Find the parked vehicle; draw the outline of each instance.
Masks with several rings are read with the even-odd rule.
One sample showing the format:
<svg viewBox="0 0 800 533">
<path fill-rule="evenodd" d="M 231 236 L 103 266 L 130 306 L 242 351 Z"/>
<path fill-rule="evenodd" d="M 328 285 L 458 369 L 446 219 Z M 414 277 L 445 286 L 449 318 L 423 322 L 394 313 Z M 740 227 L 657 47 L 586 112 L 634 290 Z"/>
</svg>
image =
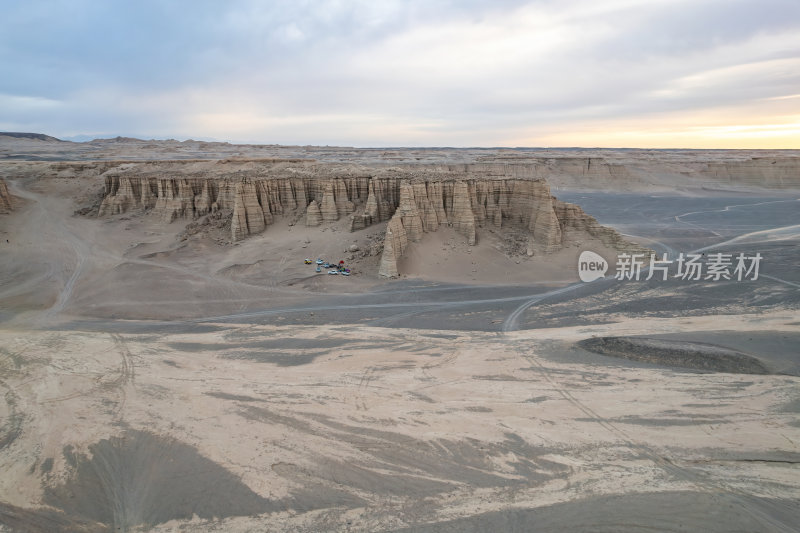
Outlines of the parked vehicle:
<svg viewBox="0 0 800 533">
<path fill-rule="evenodd" d="M 321 265 L 325 262 L 321 259 L 317 259 L 316 262 L 316 264 Z"/>
<path fill-rule="evenodd" d="M 305 259 L 304 262 L 304 264 L 309 265 L 307 264 L 312 264 L 312 261 L 309 259 Z"/>
<path fill-rule="evenodd" d="M 330 275 L 336 275 L 340 273 L 336 270 L 329 270 L 328 273 Z"/>
<path fill-rule="evenodd" d="M 317 266 L 315 270 L 317 271 L 315 272 L 319 272 L 317 273 L 321 272 L 321 267 L 319 266 Z"/>
<path fill-rule="evenodd" d="M 349 270 L 348 271 L 344 271 L 340 273 L 345 276 L 350 276 L 350 274 Z"/>
</svg>

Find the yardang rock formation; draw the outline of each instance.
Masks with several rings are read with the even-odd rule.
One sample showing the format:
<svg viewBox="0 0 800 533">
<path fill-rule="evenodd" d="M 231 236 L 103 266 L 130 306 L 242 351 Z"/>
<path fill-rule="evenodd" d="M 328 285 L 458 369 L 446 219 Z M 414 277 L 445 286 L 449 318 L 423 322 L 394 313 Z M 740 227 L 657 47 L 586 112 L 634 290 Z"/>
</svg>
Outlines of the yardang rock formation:
<svg viewBox="0 0 800 533">
<path fill-rule="evenodd" d="M 624 240 L 616 231 L 600 225 L 577 206 L 561 202 L 552 196 L 547 182 L 514 165 L 408 165 L 396 167 L 370 167 L 290 161 L 268 161 L 249 164 L 246 171 L 207 173 L 197 172 L 192 163 L 170 163 L 171 170 L 178 170 L 183 176 L 164 177 L 165 172 L 121 165 L 105 170 L 105 193 L 98 216 L 114 215 L 135 209 L 150 210 L 167 224 L 178 218 L 196 218 L 221 210 L 231 210 L 231 240 L 236 241 L 267 230 L 277 216 L 303 217 L 307 226 L 317 226 L 349 217 L 349 231 L 357 231 L 388 220 L 379 274 L 386 277 L 398 277 L 397 262 L 408 247 L 442 226 L 449 226 L 464 237 L 468 245 L 476 245 L 481 227 L 490 226 L 498 231 L 511 228 L 528 232 L 528 254 L 553 252 L 561 249 L 563 231 L 569 228 L 586 233 L 617 249 L 644 250 Z"/>
</svg>

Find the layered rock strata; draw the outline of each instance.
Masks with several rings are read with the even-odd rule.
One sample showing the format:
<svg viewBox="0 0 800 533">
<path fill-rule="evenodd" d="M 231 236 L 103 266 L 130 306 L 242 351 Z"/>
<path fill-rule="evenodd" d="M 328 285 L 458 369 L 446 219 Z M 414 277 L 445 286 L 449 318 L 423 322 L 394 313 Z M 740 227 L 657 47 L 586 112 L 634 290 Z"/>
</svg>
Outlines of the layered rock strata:
<svg viewBox="0 0 800 533">
<path fill-rule="evenodd" d="M 796 158 L 764 157 L 754 157 L 747 160 L 714 162 L 707 163 L 699 172 L 701 176 L 712 179 L 716 183 L 725 183 L 731 185 L 739 185 L 743 184 L 756 187 L 781 188 L 800 188 L 800 159 Z"/>
<path fill-rule="evenodd" d="M 542 180 L 527 180 L 505 179 L 501 180 L 487 180 L 401 183 L 399 205 L 387 228 L 386 239 L 379 274 L 386 277 L 397 277 L 397 261 L 411 242 L 418 241 L 425 232 L 435 231 L 440 225 L 449 225 L 464 237 L 469 246 L 477 243 L 478 228 L 487 225 L 497 228 L 512 227 L 529 232 L 529 248 L 531 254 L 537 251 L 552 252 L 562 248 L 562 225 L 572 226 L 573 221 L 566 219 L 560 220 L 555 209 L 556 201 L 550 194 L 549 186 Z M 576 228 L 590 228 L 599 234 L 601 226 L 578 208 L 579 212 L 569 209 L 561 209 L 565 217 L 577 216 Z M 608 230 L 620 237 L 617 245 L 625 241 L 614 230 Z M 613 240 L 609 234 L 606 240 Z"/>
<path fill-rule="evenodd" d="M 312 176 L 291 177 L 262 175 L 250 172 L 241 176 L 237 175 L 172 177 L 121 174 L 110 172 L 105 176 L 105 194 L 99 210 L 99 216 L 115 215 L 134 210 L 151 211 L 168 223 L 181 218 L 197 218 L 221 209 L 232 210 L 231 238 L 238 241 L 252 234 L 262 233 L 280 215 L 306 215 L 306 224 L 313 225 L 323 222 L 334 222 L 351 214 L 366 202 L 371 181 L 369 176 L 324 177 Z M 391 202 L 397 195 L 390 191 L 377 199 L 386 213 L 375 217 L 375 222 L 389 219 L 396 205 Z M 390 179 L 376 189 L 381 192 L 393 186 Z M 311 202 L 316 203 L 309 213 L 305 213 Z"/>
<path fill-rule="evenodd" d="M 389 277 L 397 276 L 397 262 L 409 245 L 444 225 L 451 227 L 471 245 L 477 244 L 480 227 L 506 228 L 528 233 L 528 254 L 560 250 L 565 231 L 586 232 L 612 247 L 630 249 L 630 245 L 615 231 L 600 225 L 577 206 L 560 202 L 552 196 L 546 180 L 531 177 L 512 165 L 445 165 L 390 168 L 345 167 L 307 163 L 291 165 L 266 164 L 247 171 L 211 176 L 167 176 L 108 171 L 105 180 L 105 196 L 99 210 L 99 216 L 113 215 L 135 209 L 150 210 L 167 223 L 182 218 L 195 218 L 221 210 L 231 210 L 231 239 L 235 241 L 263 232 L 280 216 L 304 217 L 306 225 L 345 224 L 353 232 L 388 220 L 379 274 Z"/>
<path fill-rule="evenodd" d="M 316 201 L 312 200 L 309 204 L 306 211 L 306 226 L 312 227 L 319 226 L 322 222 L 322 214 L 319 206 Z"/>
<path fill-rule="evenodd" d="M 256 176 L 207 178 L 203 177 L 174 178 L 114 175 L 105 177 L 105 195 L 98 212 L 99 216 L 115 215 L 134 210 L 151 211 L 168 223 L 178 219 L 197 218 L 222 209 L 231 210 L 233 215 L 231 228 L 233 240 L 240 240 L 249 235 L 261 233 L 280 215 L 306 215 L 306 225 L 315 226 L 323 222 L 335 222 L 352 214 L 360 208 L 359 220 L 364 220 L 364 204 L 377 206 L 363 227 L 390 219 L 396 207 L 397 184 L 395 179 L 375 179 L 368 177 L 319 178 L 315 177 L 277 178 Z"/>
</svg>

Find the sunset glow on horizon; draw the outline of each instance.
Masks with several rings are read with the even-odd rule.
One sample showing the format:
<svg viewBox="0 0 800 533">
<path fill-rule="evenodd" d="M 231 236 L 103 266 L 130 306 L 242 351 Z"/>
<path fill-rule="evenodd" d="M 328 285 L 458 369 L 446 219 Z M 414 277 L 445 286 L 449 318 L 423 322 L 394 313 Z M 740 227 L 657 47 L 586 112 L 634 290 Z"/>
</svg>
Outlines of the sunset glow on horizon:
<svg viewBox="0 0 800 533">
<path fill-rule="evenodd" d="M 800 3 L 790 0 L 743 1 L 625 0 L 597 3 L 590 0 L 470 2 L 337 2 L 239 1 L 103 3 L 94 1 L 17 3 L 0 0 L 5 16 L 0 23 L 0 130 L 38 132 L 76 141 L 121 135 L 145 138 L 208 139 L 244 143 L 366 146 L 558 146 L 672 148 L 800 149 Z"/>
</svg>

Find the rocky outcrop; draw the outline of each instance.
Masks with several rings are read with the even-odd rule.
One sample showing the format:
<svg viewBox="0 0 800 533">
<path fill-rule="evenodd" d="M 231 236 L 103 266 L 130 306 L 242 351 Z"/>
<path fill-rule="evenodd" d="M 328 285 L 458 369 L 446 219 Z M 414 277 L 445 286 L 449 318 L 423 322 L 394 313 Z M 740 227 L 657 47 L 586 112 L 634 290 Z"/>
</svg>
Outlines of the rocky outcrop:
<svg viewBox="0 0 800 533">
<path fill-rule="evenodd" d="M 549 186 L 545 194 L 542 194 L 540 189 L 539 194 L 534 194 L 532 204 L 533 208 L 528 226 L 531 233 L 531 241 L 528 248 L 535 250 L 539 246 L 545 253 L 550 253 L 556 251 L 561 248 L 563 234 L 561 228 L 562 224 L 555 212 L 554 207 L 554 198 L 549 194 Z M 562 223 L 567 224 L 566 220 Z"/>
<path fill-rule="evenodd" d="M 434 231 L 442 224 L 449 225 L 466 238 L 466 242 L 471 245 L 477 243 L 479 227 L 512 228 L 528 232 L 527 254 L 552 253 L 562 248 L 565 231 L 597 238 L 611 248 L 633 252 L 650 253 L 648 249 L 629 242 L 615 230 L 600 225 L 595 218 L 585 213 L 579 206 L 562 202 L 552 197 L 548 184 L 543 180 L 495 179 L 483 180 L 432 181 L 400 185 L 400 203 L 389 224 L 379 274 L 386 277 L 397 277 L 397 261 L 410 244 L 420 239 L 420 226 L 423 233 Z"/>
<path fill-rule="evenodd" d="M 132 180 L 128 177 L 124 177 L 113 183 L 113 190 L 107 194 L 100 206 L 99 211 L 99 216 L 120 214 L 137 207 L 141 206 L 141 194 L 138 188 L 143 184 L 137 180 Z M 109 189 L 109 184 L 107 184 L 107 192 Z"/>
<path fill-rule="evenodd" d="M 558 219 L 560 224 L 565 231 L 574 230 L 580 232 L 584 232 L 598 239 L 604 244 L 612 248 L 628 251 L 634 253 L 644 253 L 649 254 L 651 250 L 632 243 L 626 240 L 622 235 L 612 228 L 606 227 L 598 223 L 596 219 L 582 210 L 579 206 L 554 199 L 554 211 Z"/>
<path fill-rule="evenodd" d="M 218 209 L 217 203 L 213 201 L 213 195 L 210 193 L 213 186 L 208 180 L 203 185 L 200 194 L 195 195 L 193 203 L 194 205 L 194 216 L 203 216 Z"/>
<path fill-rule="evenodd" d="M 408 239 L 415 242 L 422 238 L 423 230 L 423 225 L 415 199 L 414 192 L 411 184 L 404 182 L 400 188 L 400 197 L 399 204 L 392 220 L 398 219 Z"/>
<path fill-rule="evenodd" d="M 234 205 L 232 225 L 232 237 L 234 241 L 239 240 L 250 234 L 259 233 L 265 229 L 266 225 L 264 214 L 261 203 L 259 202 L 258 191 L 259 187 L 254 183 L 247 181 L 243 181 L 237 184 L 234 195 Z M 271 222 L 271 213 L 269 216 Z"/>
<path fill-rule="evenodd" d="M 756 157 L 747 160 L 737 161 L 712 162 L 699 172 L 704 178 L 710 178 L 717 183 L 721 182 L 726 184 L 737 185 L 742 184 L 753 187 L 778 188 L 800 188 L 800 161 L 796 158 L 764 157 Z"/>
<path fill-rule="evenodd" d="M 441 183 L 416 183 L 412 184 L 414 200 L 416 204 L 421 222 L 423 231 L 428 232 L 436 231 L 439 225 L 447 222 L 441 200 Z M 438 188 L 438 194 L 434 191 L 430 191 L 429 188 Z M 437 206 L 441 206 L 441 210 L 437 210 Z"/>
<path fill-rule="evenodd" d="M 561 224 L 550 202 L 551 205 L 539 208 L 535 217 L 532 217 L 530 227 L 532 234 L 532 244 L 542 246 L 545 252 L 553 252 L 560 248 L 562 241 L 562 235 Z"/>
<path fill-rule="evenodd" d="M 351 231 L 385 221 L 390 219 L 399 203 L 399 186 L 400 180 L 395 177 L 374 177 L 368 180 L 366 187 L 366 196 L 358 199 L 364 201 L 363 210 L 358 211 L 351 218 Z"/>
<path fill-rule="evenodd" d="M 399 274 L 397 266 L 397 262 L 408 246 L 408 236 L 402 222 L 400 217 L 393 217 L 387 225 L 382 256 L 379 267 L 379 275 L 386 277 L 398 277 Z"/>
<path fill-rule="evenodd" d="M 231 239 L 237 241 L 266 230 L 279 216 L 290 216 L 294 222 L 303 216 L 308 227 L 334 223 L 346 217 L 352 232 L 388 221 L 380 268 L 381 276 L 397 276 L 397 261 L 410 245 L 443 226 L 453 227 L 471 245 L 477 244 L 482 226 L 528 234 L 528 254 L 555 252 L 561 248 L 565 231 L 587 232 L 613 247 L 630 246 L 618 233 L 602 226 L 578 207 L 554 199 L 545 180 L 532 177 L 528 168 L 500 164 L 440 165 L 377 168 L 345 167 L 292 161 L 279 164 L 270 162 L 249 167 L 244 171 L 217 173 L 212 177 L 187 175 L 168 177 L 141 172 L 135 173 L 109 168 L 105 177 L 105 195 L 100 208 L 100 216 L 113 215 L 136 209 L 152 212 L 166 222 L 197 218 L 221 210 L 231 213 Z"/>
<path fill-rule="evenodd" d="M 319 226 L 322 222 L 322 216 L 320 208 L 316 201 L 312 200 L 307 207 L 306 212 L 306 226 L 312 227 Z"/>
<path fill-rule="evenodd" d="M 479 227 L 487 225 L 497 228 L 512 227 L 529 232 L 529 253 L 544 252 L 548 253 L 561 249 L 562 239 L 561 223 L 554 209 L 554 201 L 546 182 L 539 180 L 506 179 L 476 180 L 461 179 L 454 180 L 402 183 L 399 188 L 399 204 L 390 222 L 391 236 L 387 235 L 379 274 L 388 277 L 396 276 L 397 268 L 396 261 L 411 242 L 419 240 L 422 233 L 434 231 L 443 223 L 463 235 L 470 246 L 477 243 Z"/>
<path fill-rule="evenodd" d="M 195 215 L 194 199 L 195 193 L 191 182 L 186 179 L 176 179 L 172 180 L 159 180 L 157 200 L 155 208 L 160 212 L 164 221 L 168 223 L 180 218 L 189 218 Z"/>
<path fill-rule="evenodd" d="M 0 179 L 0 213 L 8 213 L 12 211 L 13 207 L 13 198 L 9 192 L 6 184 L 4 180 Z"/>
<path fill-rule="evenodd" d="M 334 201 L 338 217 L 344 217 L 354 212 L 355 208 L 354 202 L 350 200 L 351 191 L 349 191 L 345 180 L 337 179 L 332 181 L 334 193 Z"/>
<path fill-rule="evenodd" d="M 325 188 L 320 209 L 322 216 L 322 220 L 325 222 L 333 222 L 339 220 L 339 210 L 336 203 L 334 194 L 333 183 L 328 181 Z"/>
<path fill-rule="evenodd" d="M 460 181 L 455 183 L 453 188 L 451 208 L 448 213 L 448 218 L 455 230 L 463 235 L 467 238 L 468 244 L 472 245 L 476 244 L 476 214 L 473 207 L 470 188 L 466 182 Z"/>
</svg>

